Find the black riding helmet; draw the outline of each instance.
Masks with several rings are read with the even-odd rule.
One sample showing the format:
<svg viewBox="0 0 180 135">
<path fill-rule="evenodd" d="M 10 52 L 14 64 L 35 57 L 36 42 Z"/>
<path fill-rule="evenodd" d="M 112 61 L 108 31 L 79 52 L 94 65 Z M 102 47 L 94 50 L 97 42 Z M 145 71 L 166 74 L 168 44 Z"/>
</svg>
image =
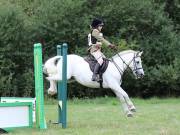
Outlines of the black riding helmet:
<svg viewBox="0 0 180 135">
<path fill-rule="evenodd" d="M 92 29 L 93 28 L 97 28 L 97 27 L 102 25 L 103 27 L 104 24 L 102 20 L 96 18 L 96 19 L 93 20 L 91 24 Z"/>
</svg>

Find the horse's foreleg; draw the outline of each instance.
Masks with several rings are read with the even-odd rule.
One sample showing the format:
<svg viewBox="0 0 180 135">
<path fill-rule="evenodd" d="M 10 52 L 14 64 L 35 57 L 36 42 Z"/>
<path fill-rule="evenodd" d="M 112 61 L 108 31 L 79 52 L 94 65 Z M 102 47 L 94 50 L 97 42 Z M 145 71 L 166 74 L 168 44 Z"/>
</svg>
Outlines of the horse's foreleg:
<svg viewBox="0 0 180 135">
<path fill-rule="evenodd" d="M 49 80 L 50 84 L 50 88 L 48 90 L 48 94 L 53 95 L 57 93 L 57 85 L 56 81 L 52 80 Z"/>
<path fill-rule="evenodd" d="M 123 109 L 126 114 L 128 117 L 132 117 L 133 115 L 133 114 L 129 109 L 128 105 L 124 97 L 124 95 L 127 95 L 125 91 L 117 84 L 118 85 L 115 85 L 111 86 L 111 88 L 114 92 L 116 95 L 120 100 L 122 104 Z"/>
<path fill-rule="evenodd" d="M 134 105 L 130 99 L 129 96 L 127 97 L 125 97 L 125 99 L 128 105 L 130 111 L 131 110 L 132 112 L 136 112 L 136 109 Z"/>
<path fill-rule="evenodd" d="M 55 74 L 47 77 L 45 78 L 50 81 L 52 80 L 55 81 L 62 80 L 61 76 L 59 74 Z"/>
<path fill-rule="evenodd" d="M 130 99 L 127 93 L 120 87 L 120 91 L 123 92 L 123 95 L 126 102 L 130 111 L 135 112 L 136 110 L 136 109 L 134 105 Z"/>
</svg>

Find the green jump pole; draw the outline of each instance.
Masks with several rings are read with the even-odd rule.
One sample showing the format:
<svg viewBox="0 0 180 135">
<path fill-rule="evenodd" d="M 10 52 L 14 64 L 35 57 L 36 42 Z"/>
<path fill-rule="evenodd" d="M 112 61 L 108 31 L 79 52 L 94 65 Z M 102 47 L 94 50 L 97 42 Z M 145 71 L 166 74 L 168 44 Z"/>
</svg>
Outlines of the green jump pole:
<svg viewBox="0 0 180 135">
<path fill-rule="evenodd" d="M 57 45 L 57 55 L 63 56 L 62 57 L 62 68 L 61 66 L 62 70 L 62 81 L 59 81 L 58 84 L 58 99 L 59 103 L 58 108 L 58 123 L 61 123 L 62 124 L 62 128 L 66 128 L 67 126 L 67 44 L 65 43 L 62 44 L 64 45 Z"/>
<path fill-rule="evenodd" d="M 34 44 L 34 68 L 35 84 L 35 88 L 36 104 L 36 126 L 41 129 L 46 129 L 47 127 L 45 120 L 44 113 L 44 94 L 43 83 L 43 79 L 42 62 L 42 48 L 40 43 L 36 43 L 38 44 Z"/>
</svg>

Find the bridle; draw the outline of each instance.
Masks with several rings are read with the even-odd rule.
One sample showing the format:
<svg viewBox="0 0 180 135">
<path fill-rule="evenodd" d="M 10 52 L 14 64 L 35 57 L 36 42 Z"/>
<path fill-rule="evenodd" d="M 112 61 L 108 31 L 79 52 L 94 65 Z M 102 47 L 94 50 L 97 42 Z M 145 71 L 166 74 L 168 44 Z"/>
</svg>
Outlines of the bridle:
<svg viewBox="0 0 180 135">
<path fill-rule="evenodd" d="M 139 75 L 137 71 L 144 68 L 141 67 L 140 69 L 137 65 L 138 63 L 134 60 L 139 57 L 141 56 L 138 55 L 139 53 L 140 52 L 136 53 L 136 56 L 134 52 L 133 62 L 134 66 L 132 67 L 134 67 L 133 71 L 135 72 L 138 77 Z"/>
<path fill-rule="evenodd" d="M 114 61 L 113 57 L 109 60 L 112 61 L 112 62 L 115 66 L 119 72 L 122 77 L 124 70 L 125 72 L 124 68 L 124 65 L 126 65 L 128 69 L 129 67 L 131 70 L 130 65 L 133 61 L 133 67 L 134 67 L 132 71 L 137 75 L 135 76 L 139 76 L 138 72 L 137 71 L 143 68 L 139 68 L 138 69 L 137 64 L 135 60 L 137 58 L 141 56 L 138 55 L 139 51 L 138 53 L 134 53 L 134 57 L 132 59 L 129 63 L 128 65 L 120 55 L 118 52 L 117 55 L 122 61 L 123 63 L 123 69 L 120 68 L 118 64 Z"/>
</svg>

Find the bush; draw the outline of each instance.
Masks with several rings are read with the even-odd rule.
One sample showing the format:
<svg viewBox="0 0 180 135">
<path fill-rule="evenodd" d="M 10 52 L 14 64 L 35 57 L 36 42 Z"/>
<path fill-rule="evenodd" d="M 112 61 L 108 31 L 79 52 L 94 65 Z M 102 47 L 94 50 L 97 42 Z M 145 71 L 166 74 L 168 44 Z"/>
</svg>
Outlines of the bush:
<svg viewBox="0 0 180 135">
<path fill-rule="evenodd" d="M 179 54 L 180 50 L 179 31 L 179 21 L 178 12 L 179 2 L 175 0 L 171 2 L 169 0 L 165 1 L 159 0 L 152 1 L 146 0 L 107 0 L 67 0 L 38 0 L 34 1 L 24 0 L 18 0 L 16 1 L 8 0 L 6 1 L 0 2 L 0 43 L 1 47 L 0 60 L 1 65 L 0 70 L 1 77 L 0 80 L 0 94 L 5 96 L 12 95 L 24 96 L 33 95 L 34 88 L 33 79 L 33 44 L 40 41 L 43 45 L 43 56 L 45 60 L 52 56 L 56 55 L 56 45 L 65 42 L 69 43 L 68 44 L 69 53 L 75 53 L 82 56 L 87 55 L 87 35 L 90 31 L 89 25 L 94 17 L 98 17 L 103 19 L 105 23 L 104 31 L 103 32 L 106 38 L 117 45 L 118 45 L 119 51 L 126 49 L 131 49 L 138 50 L 143 49 L 144 53 L 142 59 L 145 72 L 145 76 L 143 80 L 134 80 L 133 74 L 125 73 L 123 81 L 123 88 L 131 95 L 144 97 L 155 96 L 180 95 L 179 91 L 180 87 L 179 83 L 180 77 L 179 69 L 180 65 L 180 59 Z M 103 90 L 93 90 L 74 83 L 69 86 L 69 96 L 72 97 L 77 96 L 82 97 L 87 96 L 92 97 L 98 95 L 113 95 L 111 91 Z M 116 52 L 109 51 L 108 47 L 103 47 L 104 52 L 107 57 L 113 56 Z M 45 82 L 45 89 L 48 84 Z"/>
<path fill-rule="evenodd" d="M 23 84 L 20 84 L 25 80 L 23 80 L 21 75 L 22 75 L 26 72 L 25 70 L 28 65 L 28 63 L 25 67 L 25 63 L 29 61 L 29 56 L 27 53 L 28 47 L 26 44 L 26 40 L 25 38 L 27 34 L 26 33 L 23 13 L 19 8 L 12 5 L 0 5 L 0 46 L 1 44 L 0 49 L 1 50 L 0 55 L 0 64 L 1 62 L 0 72 L 1 76 L 0 81 L 0 95 L 5 96 L 16 96 L 20 95 L 22 96 L 24 95 L 23 91 L 22 93 L 23 87 L 19 87 Z M 31 89 L 28 90 L 31 91 Z"/>
</svg>

